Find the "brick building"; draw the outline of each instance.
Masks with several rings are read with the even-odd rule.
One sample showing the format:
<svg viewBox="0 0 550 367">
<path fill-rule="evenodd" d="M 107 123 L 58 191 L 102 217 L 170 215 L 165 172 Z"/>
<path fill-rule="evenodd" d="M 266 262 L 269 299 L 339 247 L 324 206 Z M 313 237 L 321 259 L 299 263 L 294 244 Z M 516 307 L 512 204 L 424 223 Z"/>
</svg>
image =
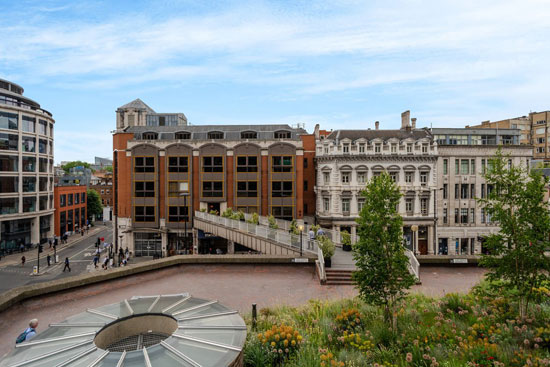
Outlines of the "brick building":
<svg viewBox="0 0 550 367">
<path fill-rule="evenodd" d="M 313 217 L 315 210 L 315 195 L 313 189 L 315 178 L 315 138 L 302 129 L 283 125 L 242 125 L 188 126 L 186 116 L 180 113 L 162 114 L 155 112 L 139 99 L 117 109 L 117 128 L 113 137 L 114 202 L 115 240 L 123 247 L 127 247 L 138 256 L 146 256 L 181 249 L 185 236 L 189 239 L 192 229 L 189 224 L 185 234 L 185 222 L 192 223 L 192 211 L 203 209 L 222 212 L 229 207 L 249 213 L 257 213 L 287 219 Z"/>
<path fill-rule="evenodd" d="M 60 236 L 67 232 L 72 232 L 76 231 L 86 224 L 86 209 L 87 197 L 86 193 L 87 189 L 85 185 L 72 185 L 70 186 L 55 186 L 54 191 L 55 215 L 55 235 Z"/>
<path fill-rule="evenodd" d="M 95 190 L 99 195 L 101 199 L 101 203 L 103 207 L 103 212 L 102 219 L 109 221 L 112 220 L 112 208 L 114 201 L 113 197 L 114 193 L 112 179 L 112 172 L 99 172 L 95 172 L 91 179 L 89 188 Z"/>
</svg>

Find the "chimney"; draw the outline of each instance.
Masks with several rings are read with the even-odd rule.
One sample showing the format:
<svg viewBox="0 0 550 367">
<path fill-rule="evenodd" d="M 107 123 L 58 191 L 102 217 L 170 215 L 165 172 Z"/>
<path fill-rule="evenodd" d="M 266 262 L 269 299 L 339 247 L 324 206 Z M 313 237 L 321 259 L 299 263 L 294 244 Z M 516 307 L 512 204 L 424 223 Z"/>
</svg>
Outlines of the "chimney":
<svg viewBox="0 0 550 367">
<path fill-rule="evenodd" d="M 410 127 L 410 111 L 408 110 L 401 114 L 402 122 L 401 129 L 405 129 L 409 127 Z"/>
<path fill-rule="evenodd" d="M 379 130 L 379 121 L 376 121 L 375 124 L 375 130 Z"/>
<path fill-rule="evenodd" d="M 416 121 L 417 119 L 415 118 L 413 118 L 411 119 L 412 123 L 412 129 L 415 129 L 416 127 Z"/>
</svg>

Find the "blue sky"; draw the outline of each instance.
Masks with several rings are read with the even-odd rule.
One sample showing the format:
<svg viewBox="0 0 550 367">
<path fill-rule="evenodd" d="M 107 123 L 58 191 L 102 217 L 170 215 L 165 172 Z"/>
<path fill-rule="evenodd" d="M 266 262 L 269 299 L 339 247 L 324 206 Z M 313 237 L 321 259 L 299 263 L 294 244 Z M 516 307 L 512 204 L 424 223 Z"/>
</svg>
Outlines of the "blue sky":
<svg viewBox="0 0 550 367">
<path fill-rule="evenodd" d="M 376 120 L 381 121 L 381 128 L 399 128 L 401 112 L 409 108 L 420 126 L 458 126 L 524 115 L 530 112 L 550 109 L 550 61 L 550 4 L 547 0 L 495 1 L 351 1 L 175 1 L 104 1 L 0 0 L 2 31 L 0 42 L 0 76 L 24 86 L 25 94 L 53 113 L 56 120 L 55 161 L 80 159 L 91 161 L 94 156 L 112 156 L 110 131 L 115 128 L 115 108 L 139 97 L 158 112 L 184 112 L 192 124 L 223 124 L 304 123 L 310 132 L 316 123 L 327 129 L 373 127 Z"/>
</svg>

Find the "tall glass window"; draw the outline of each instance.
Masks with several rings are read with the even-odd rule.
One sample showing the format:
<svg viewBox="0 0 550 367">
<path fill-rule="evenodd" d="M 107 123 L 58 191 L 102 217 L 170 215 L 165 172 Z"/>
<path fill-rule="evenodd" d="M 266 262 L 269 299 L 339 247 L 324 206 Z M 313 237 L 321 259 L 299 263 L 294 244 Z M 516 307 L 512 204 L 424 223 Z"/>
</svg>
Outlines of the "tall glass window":
<svg viewBox="0 0 550 367">
<path fill-rule="evenodd" d="M 47 172 L 48 162 L 49 161 L 45 158 L 39 158 L 39 172 Z"/>
<path fill-rule="evenodd" d="M 48 190 L 48 181 L 47 177 L 40 177 L 39 180 L 39 191 L 43 192 Z"/>
<path fill-rule="evenodd" d="M 47 141 L 43 139 L 39 139 L 39 153 L 44 154 L 48 153 L 47 152 Z"/>
<path fill-rule="evenodd" d="M 23 136 L 22 139 L 22 151 L 25 152 L 35 152 L 36 148 L 36 138 L 32 137 Z"/>
<path fill-rule="evenodd" d="M 19 191 L 18 186 L 18 177 L 7 177 L 4 176 L 0 177 L 0 193 L 15 193 Z"/>
<path fill-rule="evenodd" d="M 48 124 L 47 121 L 40 119 L 39 118 L 38 132 L 43 135 L 47 135 L 47 128 Z"/>
<path fill-rule="evenodd" d="M 36 197 L 23 197 L 23 212 L 32 212 L 36 211 Z"/>
<path fill-rule="evenodd" d="M 23 186 L 23 192 L 35 192 L 36 190 L 36 178 L 34 177 L 23 177 L 23 182 L 22 180 Z"/>
<path fill-rule="evenodd" d="M 36 159 L 35 157 L 31 157 L 23 156 L 22 161 L 23 168 L 23 172 L 35 172 L 36 170 Z"/>
<path fill-rule="evenodd" d="M 18 116 L 19 115 L 6 112 L 0 112 L 0 128 L 3 129 L 18 130 Z"/>
<path fill-rule="evenodd" d="M 19 209 L 19 198 L 0 198 L 0 214 L 13 214 L 18 213 Z"/>
<path fill-rule="evenodd" d="M 27 116 L 23 116 L 22 119 L 22 131 L 27 132 L 35 133 L 35 127 L 36 119 L 32 117 Z"/>
<path fill-rule="evenodd" d="M 10 134 L 6 134 L 0 133 L 0 150 L 4 150 L 17 151 L 19 150 L 18 143 L 19 140 L 18 135 Z"/>
<path fill-rule="evenodd" d="M 0 171 L 7 172 L 18 172 L 18 156 L 4 155 L 0 155 Z"/>
</svg>

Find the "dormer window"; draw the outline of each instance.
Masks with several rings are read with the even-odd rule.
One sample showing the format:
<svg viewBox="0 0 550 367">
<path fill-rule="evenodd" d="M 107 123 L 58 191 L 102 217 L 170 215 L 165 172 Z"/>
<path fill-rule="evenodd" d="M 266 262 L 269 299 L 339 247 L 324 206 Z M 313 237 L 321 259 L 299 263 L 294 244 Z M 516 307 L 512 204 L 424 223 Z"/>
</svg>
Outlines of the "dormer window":
<svg viewBox="0 0 550 367">
<path fill-rule="evenodd" d="M 391 144 L 391 153 L 397 153 L 397 144 Z"/>
<path fill-rule="evenodd" d="M 274 134 L 274 138 L 277 139 L 290 139 L 291 137 L 291 133 L 288 131 L 276 131 Z"/>
<path fill-rule="evenodd" d="M 349 153 L 350 149 L 349 151 L 350 147 L 349 144 L 343 144 L 343 152 L 345 153 Z"/>
<path fill-rule="evenodd" d="M 157 140 L 158 136 L 158 134 L 154 132 L 147 132 L 143 133 L 143 139 L 146 140 Z"/>
<path fill-rule="evenodd" d="M 245 132 L 241 132 L 241 139 L 257 139 L 257 132 L 253 131 L 243 131 Z"/>
<path fill-rule="evenodd" d="M 220 139 L 224 139 L 224 133 L 219 131 L 211 131 L 213 132 L 208 132 L 208 139 L 215 139 L 219 140 Z"/>
<path fill-rule="evenodd" d="M 412 153 L 413 147 L 413 145 L 409 143 L 408 145 L 407 143 L 406 152 L 408 153 Z"/>
<path fill-rule="evenodd" d="M 359 153 L 365 153 L 365 144 L 361 143 L 360 145 L 359 143 Z"/>
<path fill-rule="evenodd" d="M 378 143 L 376 144 L 375 145 L 375 153 L 380 153 L 381 151 L 381 145 L 382 144 Z"/>
<path fill-rule="evenodd" d="M 175 134 L 175 138 L 179 140 L 190 140 L 191 138 L 191 133 L 189 132 L 176 132 Z"/>
<path fill-rule="evenodd" d="M 422 147 L 422 153 L 428 153 L 428 146 L 427 144 L 423 144 Z"/>
</svg>

